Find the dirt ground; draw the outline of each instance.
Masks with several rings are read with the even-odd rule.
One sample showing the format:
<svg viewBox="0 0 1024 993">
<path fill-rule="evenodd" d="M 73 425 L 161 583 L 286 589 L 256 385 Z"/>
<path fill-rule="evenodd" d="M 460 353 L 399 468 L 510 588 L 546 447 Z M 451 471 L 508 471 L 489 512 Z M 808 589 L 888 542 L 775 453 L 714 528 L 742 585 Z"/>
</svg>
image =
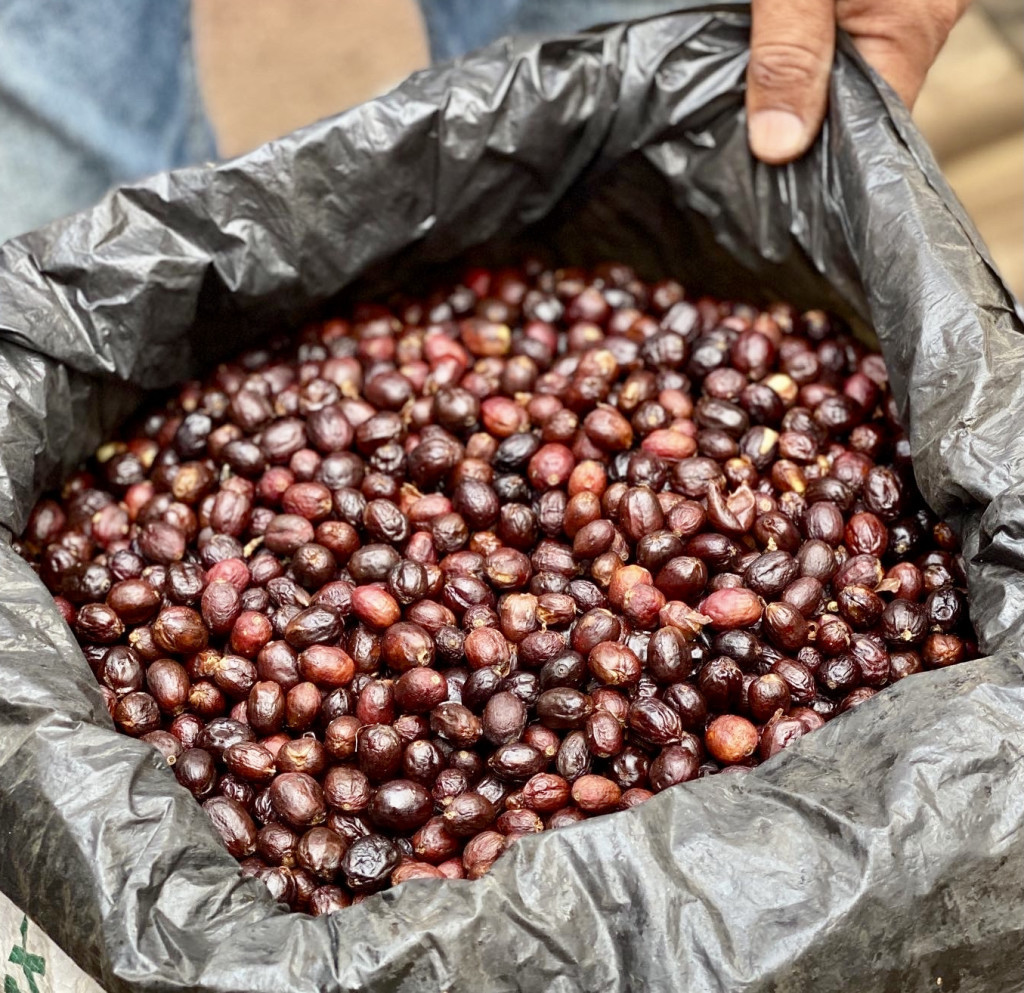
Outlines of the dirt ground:
<svg viewBox="0 0 1024 993">
<path fill-rule="evenodd" d="M 200 68 L 207 100 L 224 152 L 232 155 L 383 92 L 429 62 L 421 21 L 413 0 L 194 0 Z M 1024 296 L 1024 63 L 1019 45 L 1024 19 L 1009 9 L 1020 0 L 989 0 L 973 8 L 956 29 L 931 74 L 914 115 L 935 150 L 949 180 L 974 219 L 1007 280 L 1019 297 Z"/>
</svg>

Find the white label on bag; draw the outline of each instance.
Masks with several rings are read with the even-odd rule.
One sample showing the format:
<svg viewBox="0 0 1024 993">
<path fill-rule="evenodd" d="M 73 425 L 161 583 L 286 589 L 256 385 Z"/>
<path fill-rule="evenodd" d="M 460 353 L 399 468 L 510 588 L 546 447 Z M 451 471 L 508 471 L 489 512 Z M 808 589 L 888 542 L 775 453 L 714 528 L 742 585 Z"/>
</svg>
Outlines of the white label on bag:
<svg viewBox="0 0 1024 993">
<path fill-rule="evenodd" d="M 2 980 L 2 993 L 103 993 L 102 988 L 76 965 L 55 943 L 10 900 L 0 893 L 0 976 Z"/>
</svg>

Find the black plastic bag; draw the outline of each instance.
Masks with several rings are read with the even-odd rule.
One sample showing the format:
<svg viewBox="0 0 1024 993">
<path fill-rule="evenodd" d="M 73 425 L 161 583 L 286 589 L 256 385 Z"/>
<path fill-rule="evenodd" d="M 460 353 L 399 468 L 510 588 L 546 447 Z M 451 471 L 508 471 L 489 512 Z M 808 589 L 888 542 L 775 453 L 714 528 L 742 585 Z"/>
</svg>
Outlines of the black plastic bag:
<svg viewBox="0 0 1024 993">
<path fill-rule="evenodd" d="M 823 138 L 802 162 L 780 170 L 753 163 L 746 148 L 742 104 L 748 25 L 745 6 L 725 3 L 540 45 L 501 43 L 456 65 L 422 72 L 391 94 L 219 167 L 179 171 L 115 193 L 94 208 L 0 249 L 0 522 L 19 533 L 36 494 L 88 454 L 146 388 L 166 385 L 243 346 L 276 321 L 294 321 L 348 287 L 367 291 L 416 277 L 484 242 L 495 257 L 539 241 L 565 259 L 625 258 L 649 273 L 672 274 L 703 290 L 755 298 L 766 292 L 836 309 L 875 328 L 911 426 L 918 478 L 930 505 L 962 526 L 969 558 L 974 618 L 989 659 L 904 680 L 744 777 L 715 777 L 669 791 L 636 810 L 522 841 L 480 882 L 409 882 L 329 919 L 310 919 L 276 909 L 260 883 L 242 880 L 197 807 L 150 748 L 115 733 L 81 653 L 28 566 L 0 541 L 0 888 L 111 991 L 514 990 L 1007 990 L 1023 988 L 1024 679 L 1018 622 L 1024 609 L 1024 339 L 1012 299 L 903 109 L 842 43 Z"/>
</svg>

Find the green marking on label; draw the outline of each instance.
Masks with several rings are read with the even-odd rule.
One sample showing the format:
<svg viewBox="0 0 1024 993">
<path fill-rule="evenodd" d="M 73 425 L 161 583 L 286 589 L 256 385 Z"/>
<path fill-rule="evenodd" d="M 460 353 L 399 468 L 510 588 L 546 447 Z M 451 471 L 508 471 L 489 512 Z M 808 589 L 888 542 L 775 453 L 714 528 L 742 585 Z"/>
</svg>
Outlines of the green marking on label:
<svg viewBox="0 0 1024 993">
<path fill-rule="evenodd" d="M 28 926 L 27 914 L 20 925 L 21 944 L 14 946 L 10 953 L 8 961 L 21 967 L 28 985 L 30 993 L 40 993 L 35 980 L 35 975 L 45 975 L 45 961 L 43 957 L 28 952 L 26 947 Z M 14 978 L 7 974 L 4 979 L 4 993 L 20 993 L 20 987 Z"/>
</svg>

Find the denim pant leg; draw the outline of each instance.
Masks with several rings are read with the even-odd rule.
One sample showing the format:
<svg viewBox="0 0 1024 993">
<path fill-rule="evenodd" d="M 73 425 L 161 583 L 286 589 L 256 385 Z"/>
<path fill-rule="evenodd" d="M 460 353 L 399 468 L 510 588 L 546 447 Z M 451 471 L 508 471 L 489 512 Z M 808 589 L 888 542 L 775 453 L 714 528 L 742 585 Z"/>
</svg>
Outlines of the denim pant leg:
<svg viewBox="0 0 1024 993">
<path fill-rule="evenodd" d="M 419 0 L 428 34 L 432 59 L 439 61 L 460 56 L 509 34 L 547 35 L 570 33 L 600 24 L 644 17 L 677 9 L 681 6 L 680 0 Z"/>
<path fill-rule="evenodd" d="M 172 167 L 212 159 L 216 153 L 215 140 L 199 95 L 193 56 L 189 0 L 0 0 L 0 242 L 93 203 L 111 187 Z"/>
</svg>

